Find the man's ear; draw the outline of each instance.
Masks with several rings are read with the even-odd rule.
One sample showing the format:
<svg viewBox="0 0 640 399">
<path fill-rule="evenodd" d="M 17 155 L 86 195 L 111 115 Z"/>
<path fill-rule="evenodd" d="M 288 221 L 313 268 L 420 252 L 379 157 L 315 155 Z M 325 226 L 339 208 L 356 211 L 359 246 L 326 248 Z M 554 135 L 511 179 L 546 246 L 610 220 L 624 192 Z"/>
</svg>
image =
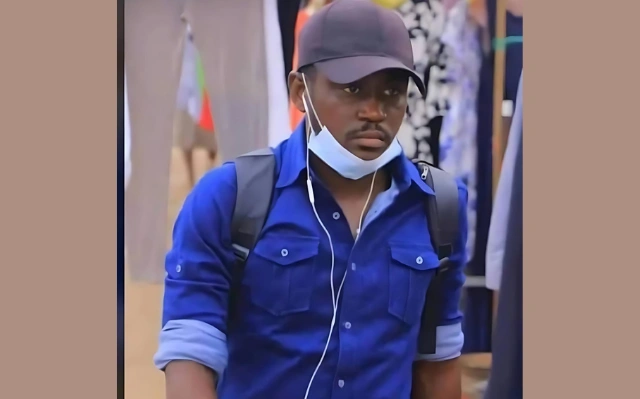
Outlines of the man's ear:
<svg viewBox="0 0 640 399">
<path fill-rule="evenodd" d="M 296 72 L 290 72 L 288 77 L 289 93 L 290 101 L 300 112 L 305 113 L 304 105 L 302 100 L 302 96 L 305 90 L 305 86 L 300 73 Z"/>
</svg>

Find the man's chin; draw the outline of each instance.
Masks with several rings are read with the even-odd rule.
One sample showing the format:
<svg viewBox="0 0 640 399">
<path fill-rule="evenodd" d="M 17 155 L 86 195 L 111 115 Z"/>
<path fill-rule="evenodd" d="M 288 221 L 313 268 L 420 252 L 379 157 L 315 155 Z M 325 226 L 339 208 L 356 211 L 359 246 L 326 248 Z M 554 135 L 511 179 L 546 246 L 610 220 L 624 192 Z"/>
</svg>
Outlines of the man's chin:
<svg viewBox="0 0 640 399">
<path fill-rule="evenodd" d="M 381 156 L 388 147 L 383 147 L 379 148 L 360 146 L 354 146 L 354 148 L 348 150 L 353 154 L 363 160 L 368 161 L 373 160 Z"/>
</svg>

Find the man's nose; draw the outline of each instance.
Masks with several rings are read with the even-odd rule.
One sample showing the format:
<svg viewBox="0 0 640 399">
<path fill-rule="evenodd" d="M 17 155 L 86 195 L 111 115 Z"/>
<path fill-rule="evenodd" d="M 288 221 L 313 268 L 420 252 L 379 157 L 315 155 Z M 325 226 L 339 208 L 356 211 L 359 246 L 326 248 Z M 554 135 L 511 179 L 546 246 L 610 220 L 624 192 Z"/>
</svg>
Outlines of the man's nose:
<svg viewBox="0 0 640 399">
<path fill-rule="evenodd" d="M 374 123 L 380 123 L 386 119 L 386 114 L 384 111 L 383 103 L 378 99 L 374 97 L 372 97 L 363 102 L 358 115 L 361 120 L 365 120 Z"/>
</svg>

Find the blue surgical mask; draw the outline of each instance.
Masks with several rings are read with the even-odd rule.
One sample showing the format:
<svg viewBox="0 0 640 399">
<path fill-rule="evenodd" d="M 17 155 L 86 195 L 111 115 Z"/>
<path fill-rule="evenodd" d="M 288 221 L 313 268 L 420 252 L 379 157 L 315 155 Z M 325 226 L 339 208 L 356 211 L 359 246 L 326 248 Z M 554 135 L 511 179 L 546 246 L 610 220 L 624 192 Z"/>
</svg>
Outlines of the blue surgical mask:
<svg viewBox="0 0 640 399">
<path fill-rule="evenodd" d="M 377 158 L 372 160 L 364 160 L 351 153 L 338 142 L 330 132 L 326 126 L 321 123 L 310 99 L 308 106 L 305 94 L 303 93 L 302 99 L 308 119 L 307 126 L 309 131 L 308 138 L 308 149 L 312 152 L 326 164 L 342 176 L 349 179 L 356 180 L 360 179 L 373 173 L 386 165 L 403 152 L 402 148 L 397 139 L 394 139 L 390 146 Z M 312 111 L 321 129 L 318 133 L 314 133 L 310 120 L 310 110 Z M 302 76 L 305 87 L 305 92 L 309 93 L 308 88 L 304 74 Z"/>
</svg>

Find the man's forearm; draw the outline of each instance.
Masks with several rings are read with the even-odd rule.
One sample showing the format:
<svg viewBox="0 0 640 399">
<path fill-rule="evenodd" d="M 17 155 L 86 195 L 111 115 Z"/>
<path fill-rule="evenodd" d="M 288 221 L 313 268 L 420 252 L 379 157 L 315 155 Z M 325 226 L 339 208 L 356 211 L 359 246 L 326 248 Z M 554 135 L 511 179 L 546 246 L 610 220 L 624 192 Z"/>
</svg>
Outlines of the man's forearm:
<svg viewBox="0 0 640 399">
<path fill-rule="evenodd" d="M 461 398 L 461 372 L 458 358 L 437 362 L 421 361 L 414 362 L 413 374 L 412 395 L 412 399 L 457 399 Z"/>
<path fill-rule="evenodd" d="M 217 379 L 216 373 L 210 369 L 198 363 L 191 361 L 176 360 L 169 363 L 165 369 L 166 391 L 166 399 L 217 399 L 216 389 Z"/>
</svg>

